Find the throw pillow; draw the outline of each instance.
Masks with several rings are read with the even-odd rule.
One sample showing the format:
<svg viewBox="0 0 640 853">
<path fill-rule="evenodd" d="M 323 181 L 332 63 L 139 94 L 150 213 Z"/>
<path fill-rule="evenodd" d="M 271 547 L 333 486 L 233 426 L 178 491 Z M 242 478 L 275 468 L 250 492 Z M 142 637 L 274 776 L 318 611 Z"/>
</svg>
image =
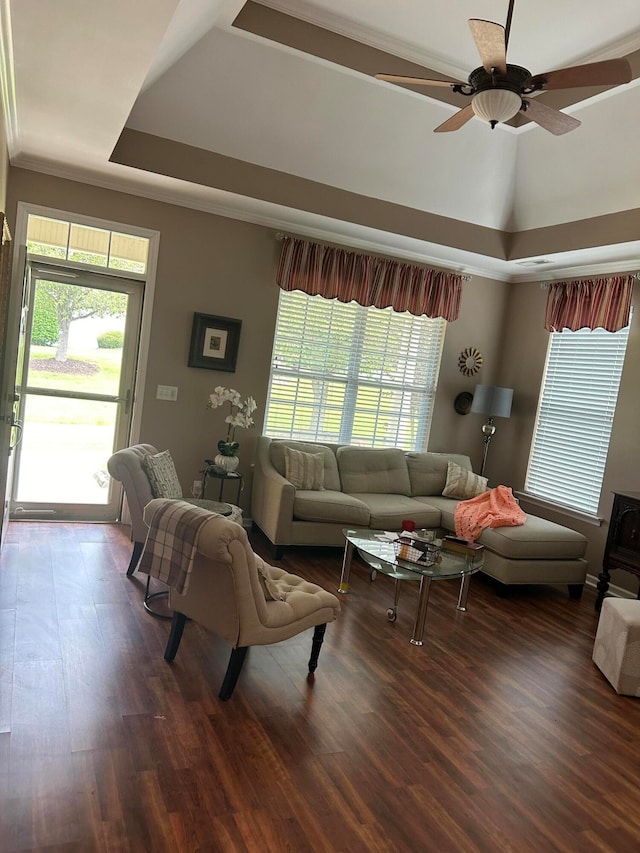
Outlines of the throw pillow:
<svg viewBox="0 0 640 853">
<path fill-rule="evenodd" d="M 285 476 L 297 489 L 312 490 L 324 490 L 324 457 L 322 453 L 316 454 L 307 453 L 285 446 Z"/>
<path fill-rule="evenodd" d="M 479 476 L 468 469 L 449 461 L 448 463 L 446 483 L 442 495 L 444 496 L 466 500 L 470 499 L 486 491 L 488 482 L 487 478 Z"/>
<path fill-rule="evenodd" d="M 182 490 L 178 478 L 173 460 L 168 450 L 154 455 L 145 455 L 142 460 L 143 467 L 148 477 L 154 498 L 182 499 Z"/>
</svg>

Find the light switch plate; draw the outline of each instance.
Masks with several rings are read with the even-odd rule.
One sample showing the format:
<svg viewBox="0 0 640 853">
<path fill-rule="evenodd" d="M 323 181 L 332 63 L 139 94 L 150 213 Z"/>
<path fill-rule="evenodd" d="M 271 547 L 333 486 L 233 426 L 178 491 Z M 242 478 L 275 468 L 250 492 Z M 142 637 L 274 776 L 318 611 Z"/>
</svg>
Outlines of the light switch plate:
<svg viewBox="0 0 640 853">
<path fill-rule="evenodd" d="M 176 401 L 178 396 L 178 387 L 175 386 L 159 385 L 158 384 L 156 397 L 163 400 Z"/>
</svg>

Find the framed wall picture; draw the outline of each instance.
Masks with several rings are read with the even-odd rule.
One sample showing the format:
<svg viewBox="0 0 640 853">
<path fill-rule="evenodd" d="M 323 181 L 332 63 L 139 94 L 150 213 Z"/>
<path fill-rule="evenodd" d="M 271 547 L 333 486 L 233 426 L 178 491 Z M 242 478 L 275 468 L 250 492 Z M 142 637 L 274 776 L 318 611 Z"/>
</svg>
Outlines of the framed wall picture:
<svg viewBox="0 0 640 853">
<path fill-rule="evenodd" d="M 198 313 L 194 313 L 190 347 L 189 353 L 188 366 L 209 369 L 231 372 L 235 372 L 242 320 Z"/>
</svg>

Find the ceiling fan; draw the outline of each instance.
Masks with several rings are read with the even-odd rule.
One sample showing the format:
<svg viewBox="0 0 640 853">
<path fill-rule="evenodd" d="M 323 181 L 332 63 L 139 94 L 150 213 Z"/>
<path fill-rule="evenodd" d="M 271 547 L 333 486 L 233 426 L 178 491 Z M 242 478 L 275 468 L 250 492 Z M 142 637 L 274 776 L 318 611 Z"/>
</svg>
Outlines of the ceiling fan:
<svg viewBox="0 0 640 853">
<path fill-rule="evenodd" d="M 477 19 L 469 19 L 469 25 L 483 65 L 471 71 L 467 83 L 387 74 L 375 74 L 377 79 L 395 83 L 430 86 L 449 87 L 455 92 L 470 97 L 472 101 L 436 128 L 434 132 L 446 132 L 458 130 L 475 115 L 487 121 L 492 129 L 500 122 L 505 122 L 522 112 L 552 134 L 561 135 L 578 127 L 582 123 L 571 116 L 537 101 L 533 96 L 542 91 L 575 87 L 620 85 L 630 81 L 632 76 L 630 64 L 624 59 L 608 60 L 561 69 L 533 76 L 526 68 L 506 62 L 506 54 L 515 0 L 510 0 L 505 28 L 498 23 Z"/>
</svg>

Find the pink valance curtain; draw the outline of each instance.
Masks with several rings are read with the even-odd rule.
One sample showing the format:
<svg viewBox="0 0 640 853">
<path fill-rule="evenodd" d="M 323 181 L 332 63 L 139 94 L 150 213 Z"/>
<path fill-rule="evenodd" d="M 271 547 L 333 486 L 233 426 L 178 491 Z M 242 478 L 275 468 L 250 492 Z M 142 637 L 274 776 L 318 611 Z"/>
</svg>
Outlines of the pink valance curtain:
<svg viewBox="0 0 640 853">
<path fill-rule="evenodd" d="M 359 305 L 383 308 L 391 306 L 397 312 L 409 312 L 417 316 L 442 317 L 449 321 L 456 320 L 459 314 L 462 286 L 462 275 L 441 272 L 401 262 L 323 245 L 287 236 L 284 240 L 277 275 L 277 283 L 285 291 L 300 290 L 310 295 L 320 295 L 329 299 L 336 298 L 343 302 L 356 301 Z"/>
<path fill-rule="evenodd" d="M 545 328 L 550 331 L 561 331 L 565 328 L 575 331 L 582 328 L 596 329 L 600 327 L 613 332 L 625 327 L 629 322 L 634 276 L 618 276 L 608 278 L 552 283 L 549 288 L 545 318 Z"/>
</svg>

